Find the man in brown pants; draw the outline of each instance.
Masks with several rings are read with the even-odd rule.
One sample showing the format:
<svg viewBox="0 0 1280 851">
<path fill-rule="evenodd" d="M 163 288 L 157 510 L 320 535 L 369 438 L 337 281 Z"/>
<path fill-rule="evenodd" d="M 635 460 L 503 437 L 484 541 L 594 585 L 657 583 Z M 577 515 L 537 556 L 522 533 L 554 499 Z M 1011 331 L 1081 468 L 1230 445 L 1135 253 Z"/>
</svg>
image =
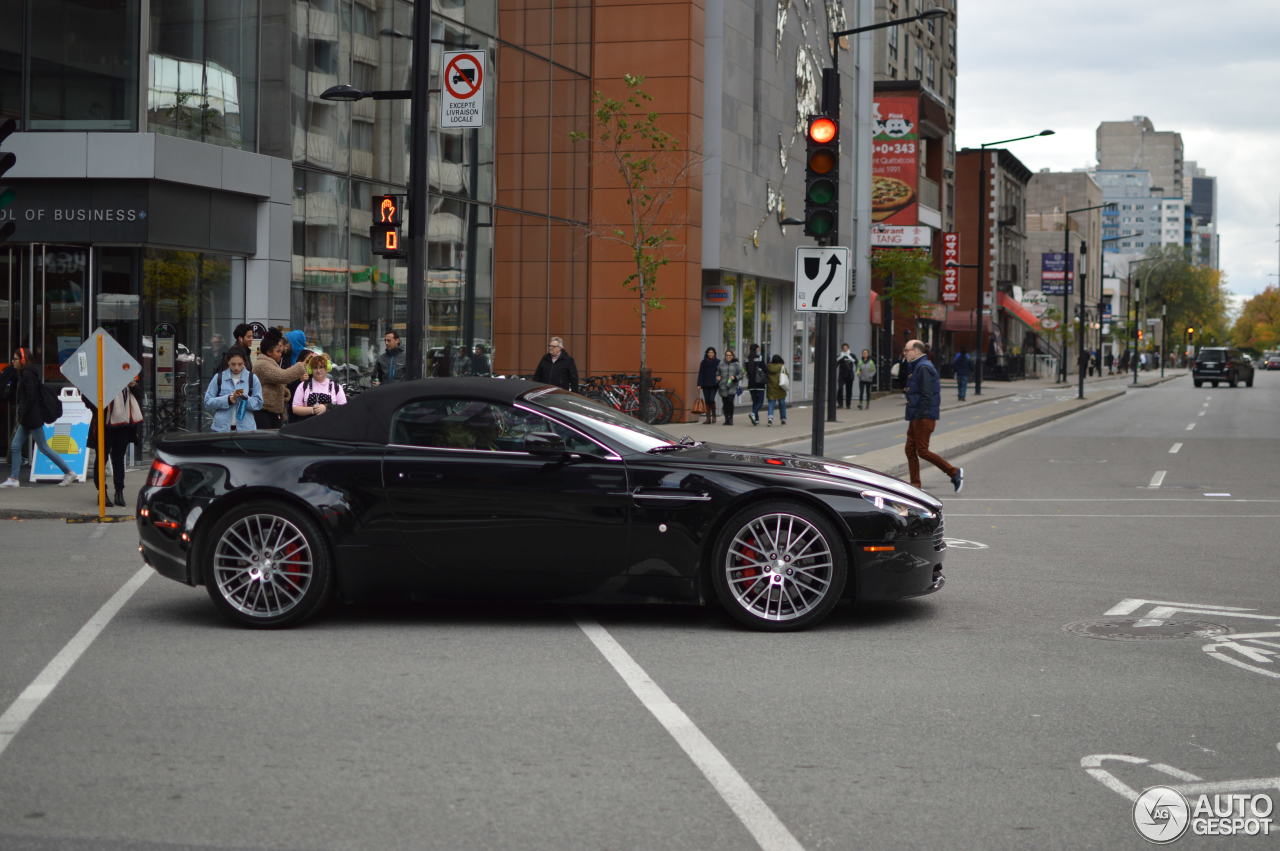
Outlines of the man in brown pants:
<svg viewBox="0 0 1280 851">
<path fill-rule="evenodd" d="M 924 344 L 919 340 L 910 340 L 905 345 L 904 356 L 909 363 L 910 374 L 906 384 L 906 408 L 905 417 L 908 422 L 905 451 L 908 462 L 910 482 L 913 486 L 921 487 L 919 458 L 923 458 L 936 466 L 948 476 L 956 493 L 962 489 L 964 476 L 963 468 L 951 466 L 945 459 L 929 450 L 929 440 L 939 417 L 940 379 L 936 369 L 927 356 Z"/>
</svg>

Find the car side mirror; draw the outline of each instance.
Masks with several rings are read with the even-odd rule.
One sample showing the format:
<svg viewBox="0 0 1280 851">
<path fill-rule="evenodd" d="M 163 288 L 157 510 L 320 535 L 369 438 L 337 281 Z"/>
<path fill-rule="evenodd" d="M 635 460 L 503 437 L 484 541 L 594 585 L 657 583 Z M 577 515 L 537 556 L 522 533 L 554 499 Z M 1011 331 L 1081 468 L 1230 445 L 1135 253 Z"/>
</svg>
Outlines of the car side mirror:
<svg viewBox="0 0 1280 851">
<path fill-rule="evenodd" d="M 560 435 L 549 432 L 532 432 L 524 436 L 524 449 L 532 454 L 539 455 L 553 455 L 557 456 L 567 454 L 568 450 L 564 440 Z"/>
</svg>

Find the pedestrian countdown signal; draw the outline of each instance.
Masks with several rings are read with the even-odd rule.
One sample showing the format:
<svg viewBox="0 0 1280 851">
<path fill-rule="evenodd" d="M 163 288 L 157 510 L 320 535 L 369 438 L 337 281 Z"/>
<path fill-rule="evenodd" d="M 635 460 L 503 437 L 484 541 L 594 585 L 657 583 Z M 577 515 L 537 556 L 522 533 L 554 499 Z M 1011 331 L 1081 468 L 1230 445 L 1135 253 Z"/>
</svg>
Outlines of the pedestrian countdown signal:
<svg viewBox="0 0 1280 851">
<path fill-rule="evenodd" d="M 401 216 L 400 196 L 390 195 L 378 195 L 372 197 L 372 214 L 374 223 L 370 229 L 370 239 L 373 254 L 393 259 L 404 258 L 405 254 L 401 247 L 401 236 L 400 232 Z"/>
</svg>

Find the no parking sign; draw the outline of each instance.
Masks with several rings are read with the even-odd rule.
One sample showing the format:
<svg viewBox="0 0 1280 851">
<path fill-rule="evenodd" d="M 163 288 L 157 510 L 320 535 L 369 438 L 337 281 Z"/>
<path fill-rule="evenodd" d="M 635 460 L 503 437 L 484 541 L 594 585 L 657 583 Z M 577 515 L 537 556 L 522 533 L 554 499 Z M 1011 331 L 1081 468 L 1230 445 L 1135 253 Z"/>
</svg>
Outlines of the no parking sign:
<svg viewBox="0 0 1280 851">
<path fill-rule="evenodd" d="M 478 128 L 483 126 L 483 98 L 485 70 L 484 52 L 476 51 L 444 52 L 443 57 L 441 90 L 442 94 L 440 124 L 441 128 Z"/>
</svg>

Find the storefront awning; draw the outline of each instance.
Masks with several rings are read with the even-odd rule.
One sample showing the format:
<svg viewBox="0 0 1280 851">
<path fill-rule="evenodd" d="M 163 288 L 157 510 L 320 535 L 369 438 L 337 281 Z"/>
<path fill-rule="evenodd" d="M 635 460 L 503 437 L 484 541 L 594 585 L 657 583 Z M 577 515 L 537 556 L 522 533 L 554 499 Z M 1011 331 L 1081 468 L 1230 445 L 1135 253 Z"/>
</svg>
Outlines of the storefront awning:
<svg viewBox="0 0 1280 851">
<path fill-rule="evenodd" d="M 976 331 L 977 327 L 973 315 L 973 309 L 947 308 L 943 327 L 943 331 L 959 332 Z M 989 332 L 991 328 L 990 316 L 983 316 L 984 329 Z"/>
<path fill-rule="evenodd" d="M 1000 306 L 1033 331 L 1040 332 L 1041 328 L 1039 320 L 1028 308 L 1002 291 L 999 295 Z"/>
</svg>

